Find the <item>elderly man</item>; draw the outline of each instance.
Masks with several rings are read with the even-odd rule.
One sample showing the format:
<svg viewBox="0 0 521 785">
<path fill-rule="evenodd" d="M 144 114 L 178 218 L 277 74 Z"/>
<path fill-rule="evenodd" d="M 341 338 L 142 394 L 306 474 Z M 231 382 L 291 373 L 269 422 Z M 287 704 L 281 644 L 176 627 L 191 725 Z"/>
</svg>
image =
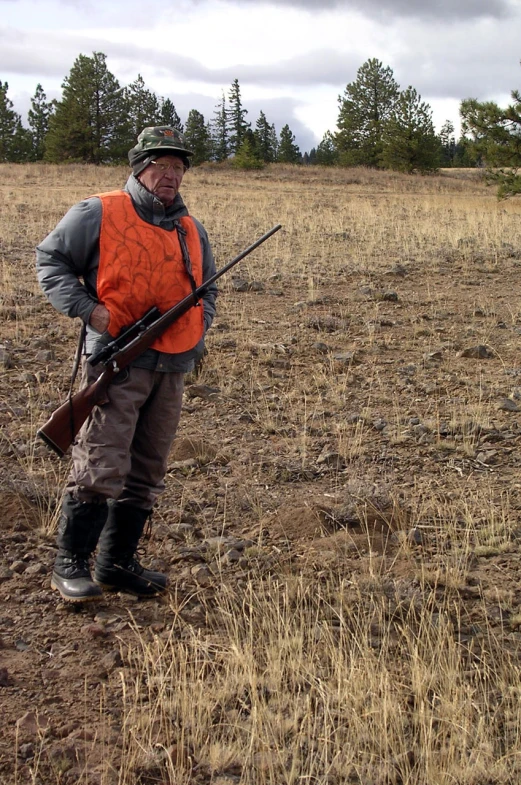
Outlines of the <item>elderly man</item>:
<svg viewBox="0 0 521 785">
<path fill-rule="evenodd" d="M 214 284 L 205 295 L 201 306 L 193 307 L 130 366 L 117 377 L 109 389 L 109 401 L 95 409 L 73 447 L 71 469 L 63 501 L 57 539 L 58 551 L 50 585 L 66 600 L 74 602 L 100 599 L 103 588 L 149 597 L 163 591 L 168 583 L 165 574 L 144 568 L 136 558 L 136 550 L 155 501 L 164 488 L 167 459 L 180 418 L 184 374 L 192 370 L 204 347 L 204 336 L 214 317 L 217 291 Z M 192 154 L 179 130 L 164 126 L 145 128 L 128 154 L 132 172 L 123 190 L 99 194 L 74 205 L 36 250 L 39 283 L 54 308 L 71 317 L 80 317 L 87 326 L 84 352 L 87 357 L 109 336 L 115 336 L 154 305 L 164 312 L 215 273 L 215 264 L 206 231 L 188 212 L 178 191 Z M 90 384 L 98 372 L 84 360 L 84 382 Z M 93 581 L 88 560 L 98 545 Z"/>
</svg>

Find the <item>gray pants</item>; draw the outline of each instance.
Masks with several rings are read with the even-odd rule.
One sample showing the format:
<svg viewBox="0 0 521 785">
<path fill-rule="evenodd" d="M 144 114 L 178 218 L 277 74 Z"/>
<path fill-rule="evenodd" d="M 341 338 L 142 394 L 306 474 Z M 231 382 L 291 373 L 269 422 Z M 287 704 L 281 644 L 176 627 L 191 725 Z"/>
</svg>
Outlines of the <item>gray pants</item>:
<svg viewBox="0 0 521 785">
<path fill-rule="evenodd" d="M 184 373 L 161 373 L 131 366 L 121 374 L 121 378 L 111 384 L 108 391 L 110 401 L 94 408 L 91 416 L 82 429 L 72 450 L 73 463 L 66 490 L 81 502 L 97 502 L 114 499 L 149 510 L 163 490 L 168 457 L 181 415 Z M 83 380 L 90 383 L 97 377 L 97 371 L 84 361 Z"/>
</svg>

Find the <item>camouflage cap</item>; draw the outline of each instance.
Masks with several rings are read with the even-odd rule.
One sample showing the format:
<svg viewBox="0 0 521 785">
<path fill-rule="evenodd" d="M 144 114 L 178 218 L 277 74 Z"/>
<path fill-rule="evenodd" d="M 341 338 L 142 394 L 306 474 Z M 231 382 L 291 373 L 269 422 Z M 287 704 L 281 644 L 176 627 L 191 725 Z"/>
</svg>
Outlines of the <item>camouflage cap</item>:
<svg viewBox="0 0 521 785">
<path fill-rule="evenodd" d="M 163 155 L 178 155 L 183 161 L 186 167 L 190 166 L 189 156 L 193 155 L 192 151 L 188 149 L 182 133 L 177 129 L 170 126 L 146 127 L 138 136 L 137 143 L 128 153 L 129 162 L 135 175 L 139 174 L 154 159 Z"/>
</svg>

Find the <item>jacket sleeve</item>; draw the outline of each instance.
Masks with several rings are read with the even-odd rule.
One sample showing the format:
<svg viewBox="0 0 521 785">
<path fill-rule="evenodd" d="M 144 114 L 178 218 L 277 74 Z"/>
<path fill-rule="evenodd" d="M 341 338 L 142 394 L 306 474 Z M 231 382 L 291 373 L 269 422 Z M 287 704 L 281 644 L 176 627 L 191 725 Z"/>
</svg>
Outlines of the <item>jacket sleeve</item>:
<svg viewBox="0 0 521 785">
<path fill-rule="evenodd" d="M 45 295 L 53 306 L 62 313 L 71 317 L 79 317 L 87 324 L 93 310 L 97 303 L 96 290 L 96 278 L 99 259 L 99 241 L 102 212 L 101 200 L 91 197 L 73 206 L 55 228 L 40 244 L 36 250 L 38 280 Z"/>
<path fill-rule="evenodd" d="M 200 222 L 194 219 L 200 237 L 203 255 L 203 282 L 215 274 L 216 270 L 215 262 L 207 233 Z M 216 312 L 216 301 L 218 292 L 217 285 L 213 283 L 203 297 L 205 331 L 206 333 L 211 326 Z"/>
</svg>

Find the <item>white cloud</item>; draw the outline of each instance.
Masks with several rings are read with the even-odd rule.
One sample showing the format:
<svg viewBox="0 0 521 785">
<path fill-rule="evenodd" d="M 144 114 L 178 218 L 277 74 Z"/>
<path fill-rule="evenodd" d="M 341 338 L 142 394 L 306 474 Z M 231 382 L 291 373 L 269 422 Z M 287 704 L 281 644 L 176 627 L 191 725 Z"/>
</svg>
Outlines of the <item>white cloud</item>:
<svg viewBox="0 0 521 785">
<path fill-rule="evenodd" d="M 236 77 L 240 81 L 243 103 L 254 121 L 260 108 L 278 128 L 288 121 L 302 149 L 307 149 L 336 124 L 338 110 L 337 97 L 356 76 L 356 71 L 368 58 L 375 57 L 391 67 L 402 88 L 412 84 L 432 107 L 438 128 L 447 116 L 457 123 L 459 100 L 469 96 L 499 100 L 519 83 L 519 34 L 521 11 L 519 2 L 504 0 L 375 0 L 284 0 L 270 3 L 253 0 L 180 0 L 174 5 L 146 11 L 139 0 L 53 0 L 43 3 L 32 0 L 1 0 L 3 26 L 0 30 L 0 74 L 9 81 L 11 95 L 19 112 L 39 81 L 49 95 L 59 94 L 60 85 L 78 55 L 101 51 L 108 55 L 108 66 L 122 83 L 129 83 L 141 72 L 149 88 L 173 100 L 181 116 L 195 107 L 209 119 L 220 96 Z"/>
</svg>

